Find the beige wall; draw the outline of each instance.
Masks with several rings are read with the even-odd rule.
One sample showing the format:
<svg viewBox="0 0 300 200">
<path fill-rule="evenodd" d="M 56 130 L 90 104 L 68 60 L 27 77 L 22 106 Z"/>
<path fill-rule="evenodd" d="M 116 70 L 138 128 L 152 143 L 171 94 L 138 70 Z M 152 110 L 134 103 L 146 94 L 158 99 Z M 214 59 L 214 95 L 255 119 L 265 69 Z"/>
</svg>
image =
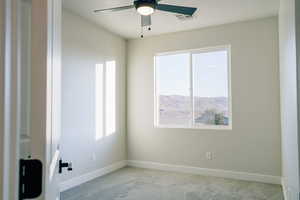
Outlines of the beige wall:
<svg viewBox="0 0 300 200">
<path fill-rule="evenodd" d="M 296 48 L 296 40 L 300 40 L 300 35 L 296 36 L 296 24 L 300 24 L 300 19 L 296 19 L 296 15 L 295 11 L 300 9 L 295 7 L 300 5 L 299 1 L 291 0 L 281 0 L 279 27 L 280 35 L 280 69 L 281 103 L 281 113 L 282 135 L 282 171 L 284 183 L 287 193 L 287 200 L 298 200 L 299 186 L 299 119 L 297 111 L 299 104 L 299 83 L 297 83 L 297 76 L 299 76 L 299 71 L 297 68 L 297 53 L 299 57 L 300 51 Z M 298 68 L 300 67 L 298 63 Z"/>
<path fill-rule="evenodd" d="M 100 28 L 96 25 L 89 22 L 80 17 L 63 9 L 62 52 L 62 148 L 62 157 L 65 161 L 69 161 L 73 162 L 73 171 L 64 173 L 62 177 L 62 181 L 73 178 L 106 166 L 118 161 L 126 160 L 125 129 L 125 59 L 126 41 L 123 39 Z M 95 65 L 102 62 L 115 60 L 117 69 L 117 133 L 99 140 L 95 140 Z"/>
<path fill-rule="evenodd" d="M 219 26 L 186 32 L 182 32 L 140 39 L 130 40 L 128 44 L 127 89 L 127 108 L 128 160 L 134 160 L 145 161 L 192 166 L 206 168 L 220 169 L 280 176 L 281 172 L 280 131 L 279 90 L 278 41 L 278 24 L 277 17 L 263 19 Z M 202 130 L 180 129 L 161 129 L 153 127 L 154 110 L 153 99 L 154 91 L 153 84 L 153 57 L 155 53 L 161 52 L 218 46 L 231 44 L 232 62 L 231 71 L 232 83 L 233 125 L 233 130 Z M 204 154 L 209 151 L 213 153 L 213 160 L 206 160 Z"/>
</svg>

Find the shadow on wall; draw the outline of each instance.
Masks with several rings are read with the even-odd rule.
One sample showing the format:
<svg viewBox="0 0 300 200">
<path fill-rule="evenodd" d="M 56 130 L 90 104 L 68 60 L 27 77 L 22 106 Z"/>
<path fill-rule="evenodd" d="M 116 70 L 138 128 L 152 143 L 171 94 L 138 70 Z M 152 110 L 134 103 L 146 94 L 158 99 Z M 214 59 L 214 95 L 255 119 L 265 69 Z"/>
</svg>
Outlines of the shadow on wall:
<svg viewBox="0 0 300 200">
<path fill-rule="evenodd" d="M 116 130 L 116 61 L 108 61 L 103 64 L 96 64 L 95 69 L 95 85 L 96 83 L 95 90 L 95 119 L 95 140 L 97 141 L 103 139 L 108 136 L 115 134 Z"/>
</svg>

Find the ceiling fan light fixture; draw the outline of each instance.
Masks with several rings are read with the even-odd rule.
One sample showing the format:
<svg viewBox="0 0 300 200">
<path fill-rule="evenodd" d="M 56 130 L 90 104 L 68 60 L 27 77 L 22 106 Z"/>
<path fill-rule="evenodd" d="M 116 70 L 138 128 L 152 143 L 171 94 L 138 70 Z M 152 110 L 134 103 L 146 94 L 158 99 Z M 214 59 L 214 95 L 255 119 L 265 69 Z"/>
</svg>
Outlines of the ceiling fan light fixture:
<svg viewBox="0 0 300 200">
<path fill-rule="evenodd" d="M 141 6 L 137 8 L 137 12 L 142 15 L 146 16 L 150 15 L 154 13 L 154 8 L 152 6 L 146 5 L 141 5 Z"/>
<path fill-rule="evenodd" d="M 144 16 L 148 16 L 154 13 L 156 5 L 157 5 L 156 0 L 135 0 L 134 3 L 134 5 L 136 9 L 139 14 Z"/>
</svg>

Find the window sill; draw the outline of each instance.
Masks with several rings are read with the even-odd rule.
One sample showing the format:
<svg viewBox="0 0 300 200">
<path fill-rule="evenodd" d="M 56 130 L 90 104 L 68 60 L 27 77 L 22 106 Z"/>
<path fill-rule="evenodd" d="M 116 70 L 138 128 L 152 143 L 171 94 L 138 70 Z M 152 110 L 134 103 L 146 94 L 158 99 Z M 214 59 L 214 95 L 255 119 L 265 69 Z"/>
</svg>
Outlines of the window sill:
<svg viewBox="0 0 300 200">
<path fill-rule="evenodd" d="M 161 129 L 181 129 L 198 130 L 232 130 L 232 126 L 231 125 L 227 126 L 208 126 L 210 125 L 204 126 L 196 126 L 192 127 L 188 126 L 184 126 L 168 125 L 154 125 L 154 128 Z"/>
</svg>

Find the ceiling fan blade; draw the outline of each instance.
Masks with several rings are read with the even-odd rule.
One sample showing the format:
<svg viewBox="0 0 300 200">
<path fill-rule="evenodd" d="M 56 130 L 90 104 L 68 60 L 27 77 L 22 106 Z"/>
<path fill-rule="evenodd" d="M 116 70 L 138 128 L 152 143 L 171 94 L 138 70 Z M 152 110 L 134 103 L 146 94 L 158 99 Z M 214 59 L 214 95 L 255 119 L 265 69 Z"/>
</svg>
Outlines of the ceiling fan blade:
<svg viewBox="0 0 300 200">
<path fill-rule="evenodd" d="M 142 27 L 146 26 L 150 26 L 151 24 L 151 15 L 146 16 L 142 15 L 141 16 L 141 25 Z"/>
<path fill-rule="evenodd" d="M 113 12 L 125 10 L 134 8 L 134 5 L 130 5 L 130 6 L 117 7 L 113 8 L 102 9 L 94 10 L 94 12 Z"/>
<path fill-rule="evenodd" d="M 197 9 L 198 8 L 190 7 L 179 6 L 163 4 L 158 4 L 156 8 L 156 9 L 169 12 L 178 13 L 180 14 L 192 16 L 195 12 Z"/>
</svg>

